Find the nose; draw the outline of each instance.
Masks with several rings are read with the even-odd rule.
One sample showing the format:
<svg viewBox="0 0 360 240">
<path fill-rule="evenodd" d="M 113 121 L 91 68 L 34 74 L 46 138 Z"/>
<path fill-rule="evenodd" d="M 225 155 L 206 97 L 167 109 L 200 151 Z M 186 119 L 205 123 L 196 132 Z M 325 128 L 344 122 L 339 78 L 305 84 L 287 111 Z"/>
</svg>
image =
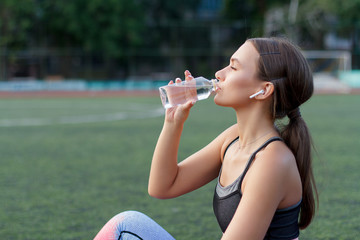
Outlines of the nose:
<svg viewBox="0 0 360 240">
<path fill-rule="evenodd" d="M 220 81 L 224 81 L 224 74 L 223 70 L 225 69 L 222 69 L 218 71 L 215 73 L 216 80 L 217 79 Z"/>
</svg>

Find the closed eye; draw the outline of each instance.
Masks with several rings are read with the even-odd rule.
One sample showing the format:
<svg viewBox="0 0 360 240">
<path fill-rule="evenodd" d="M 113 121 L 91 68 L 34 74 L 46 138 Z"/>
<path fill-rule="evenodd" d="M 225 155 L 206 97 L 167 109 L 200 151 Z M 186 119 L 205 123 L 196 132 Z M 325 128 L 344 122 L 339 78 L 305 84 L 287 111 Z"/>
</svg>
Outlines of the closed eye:
<svg viewBox="0 0 360 240">
<path fill-rule="evenodd" d="M 234 67 L 234 65 L 239 66 L 240 65 L 241 67 L 239 60 L 236 58 L 231 58 L 230 60 L 230 64 L 229 65 L 232 70 L 237 70 L 237 67 Z"/>
</svg>

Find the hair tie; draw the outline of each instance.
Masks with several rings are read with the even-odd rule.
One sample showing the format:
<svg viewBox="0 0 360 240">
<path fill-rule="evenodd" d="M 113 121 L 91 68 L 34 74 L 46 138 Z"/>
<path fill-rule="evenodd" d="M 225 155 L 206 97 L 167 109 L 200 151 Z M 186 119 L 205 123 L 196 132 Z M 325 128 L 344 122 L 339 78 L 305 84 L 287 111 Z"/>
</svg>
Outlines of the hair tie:
<svg viewBox="0 0 360 240">
<path fill-rule="evenodd" d="M 295 120 L 302 117 L 301 116 L 300 108 L 298 107 L 294 109 L 290 111 L 289 111 L 287 115 L 290 120 Z"/>
</svg>

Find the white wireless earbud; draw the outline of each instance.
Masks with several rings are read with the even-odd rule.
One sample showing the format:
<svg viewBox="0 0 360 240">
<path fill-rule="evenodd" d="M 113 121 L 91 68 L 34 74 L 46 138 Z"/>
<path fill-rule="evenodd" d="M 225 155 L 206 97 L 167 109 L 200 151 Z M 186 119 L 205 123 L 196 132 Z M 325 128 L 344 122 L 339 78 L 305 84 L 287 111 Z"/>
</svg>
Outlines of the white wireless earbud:
<svg viewBox="0 0 360 240">
<path fill-rule="evenodd" d="M 264 90 L 260 90 L 260 91 L 254 94 L 249 97 L 251 99 L 259 95 L 264 93 Z"/>
</svg>

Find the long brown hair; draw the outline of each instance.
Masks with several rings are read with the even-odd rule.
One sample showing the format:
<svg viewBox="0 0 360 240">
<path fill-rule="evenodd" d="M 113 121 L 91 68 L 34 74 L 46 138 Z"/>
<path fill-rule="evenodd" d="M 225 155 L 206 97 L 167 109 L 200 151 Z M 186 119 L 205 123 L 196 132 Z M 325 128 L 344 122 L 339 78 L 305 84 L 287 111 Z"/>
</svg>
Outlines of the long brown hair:
<svg viewBox="0 0 360 240">
<path fill-rule="evenodd" d="M 312 169 L 312 140 L 307 126 L 300 113 L 299 106 L 310 98 L 313 93 L 313 81 L 312 72 L 306 60 L 298 47 L 287 40 L 282 38 L 256 38 L 247 40 L 254 45 L 260 55 L 258 66 L 258 76 L 261 80 L 273 82 L 274 90 L 272 105 L 270 110 L 274 120 L 281 119 L 287 116 L 289 120 L 288 124 L 284 125 L 279 131 L 281 136 L 284 140 L 295 156 L 302 183 L 302 202 L 299 221 L 299 227 L 302 229 L 306 228 L 311 222 L 314 216 L 316 207 L 315 198 L 318 202 L 318 196 Z"/>
</svg>

